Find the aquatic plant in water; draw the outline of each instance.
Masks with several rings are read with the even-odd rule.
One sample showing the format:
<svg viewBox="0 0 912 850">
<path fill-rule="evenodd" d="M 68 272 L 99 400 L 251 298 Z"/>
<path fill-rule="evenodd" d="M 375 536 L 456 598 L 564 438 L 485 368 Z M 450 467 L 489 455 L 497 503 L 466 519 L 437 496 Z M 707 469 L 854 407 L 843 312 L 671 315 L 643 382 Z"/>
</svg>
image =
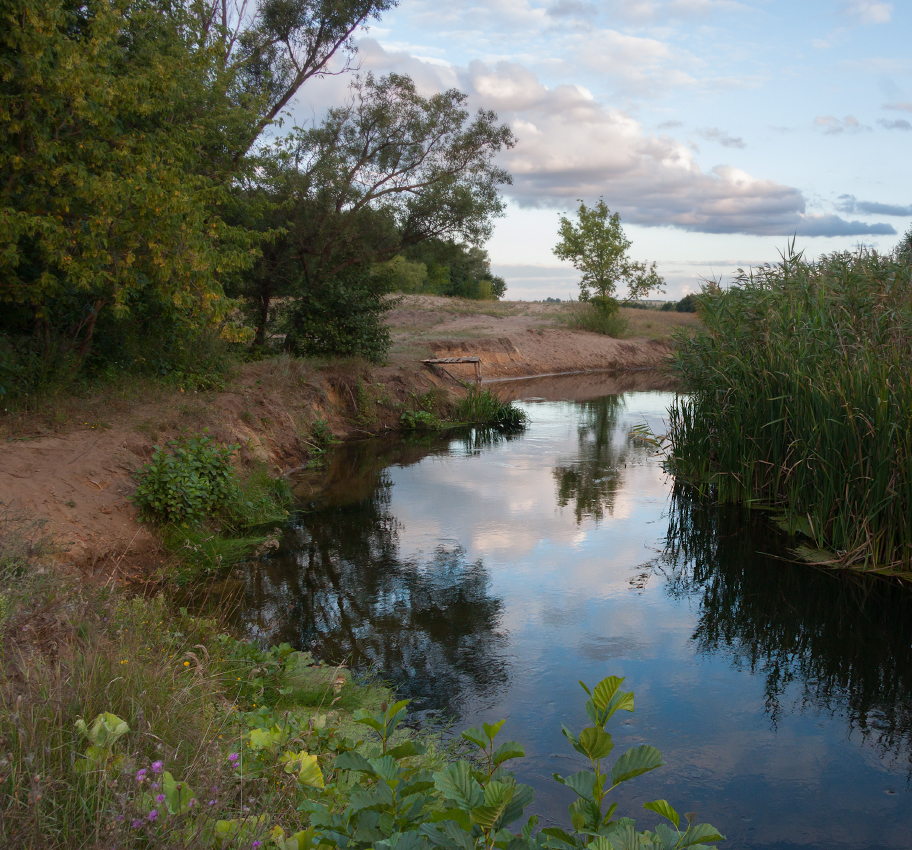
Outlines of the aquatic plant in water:
<svg viewBox="0 0 912 850">
<path fill-rule="evenodd" d="M 779 264 L 741 273 L 729 291 L 713 289 L 699 297 L 704 328 L 691 340 L 681 339 L 676 367 L 691 392 L 670 409 L 671 470 L 721 500 L 760 503 L 783 510 L 791 530 L 805 533 L 816 547 L 829 549 L 831 563 L 874 569 L 912 570 L 912 384 L 907 380 L 912 362 L 912 265 L 900 255 L 881 255 L 863 248 L 807 262 L 791 243 Z"/>
</svg>

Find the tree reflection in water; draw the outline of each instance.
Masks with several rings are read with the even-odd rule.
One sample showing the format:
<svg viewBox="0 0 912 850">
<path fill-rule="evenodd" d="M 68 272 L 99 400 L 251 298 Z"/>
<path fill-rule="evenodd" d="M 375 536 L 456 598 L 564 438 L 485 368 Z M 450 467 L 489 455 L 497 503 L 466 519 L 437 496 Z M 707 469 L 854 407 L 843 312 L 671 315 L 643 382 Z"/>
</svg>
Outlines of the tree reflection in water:
<svg viewBox="0 0 912 850">
<path fill-rule="evenodd" d="M 456 720 L 468 695 L 492 699 L 509 681 L 509 667 L 502 654 L 507 640 L 500 630 L 503 602 L 490 594 L 488 573 L 482 561 L 469 561 L 461 545 L 440 545 L 425 555 L 406 558 L 399 553 L 399 524 L 390 511 L 389 455 L 382 454 L 359 468 L 357 491 L 362 498 L 350 500 L 332 490 L 325 492 L 321 509 L 305 513 L 288 527 L 279 556 L 248 566 L 243 608 L 257 617 L 256 634 L 271 643 L 286 641 L 296 647 L 311 649 L 321 658 L 350 663 L 357 669 L 377 671 L 402 697 L 411 699 L 413 711 L 434 711 Z M 467 450 L 475 447 L 477 439 L 467 436 Z M 352 464 L 343 454 L 336 463 Z M 418 459 L 412 448 L 409 461 Z"/>
<path fill-rule="evenodd" d="M 649 447 L 634 444 L 626 435 L 618 433 L 618 418 L 624 407 L 623 395 L 612 395 L 580 403 L 581 412 L 578 430 L 578 448 L 576 457 L 559 460 L 552 473 L 557 484 L 557 500 L 560 508 L 572 504 L 577 523 L 588 517 L 597 522 L 604 518 L 605 511 L 612 515 L 616 495 L 623 483 L 625 465 L 642 460 L 650 451 Z"/>
<path fill-rule="evenodd" d="M 826 571 L 757 553 L 758 540 L 765 540 L 768 553 L 775 547 L 787 555 L 773 528 L 753 511 L 713 506 L 697 499 L 683 485 L 674 486 L 665 551 L 654 567 L 666 576 L 672 594 L 699 598 L 700 614 L 693 638 L 703 653 L 721 653 L 731 658 L 734 665 L 765 677 L 766 708 L 775 726 L 781 718 L 785 699 L 794 699 L 794 711 L 815 710 L 846 718 L 849 728 L 890 760 L 908 759 L 912 776 L 912 603 L 908 589 L 880 579 Z M 744 534 L 746 524 L 756 525 L 758 534 Z"/>
</svg>

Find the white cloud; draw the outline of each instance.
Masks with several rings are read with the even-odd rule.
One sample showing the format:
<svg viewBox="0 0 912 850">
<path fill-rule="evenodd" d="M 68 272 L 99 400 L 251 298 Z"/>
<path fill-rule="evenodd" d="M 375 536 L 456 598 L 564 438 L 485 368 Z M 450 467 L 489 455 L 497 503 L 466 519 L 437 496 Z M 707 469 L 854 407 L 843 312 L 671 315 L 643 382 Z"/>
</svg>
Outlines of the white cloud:
<svg viewBox="0 0 912 850">
<path fill-rule="evenodd" d="M 725 131 L 715 128 L 704 128 L 697 131 L 700 136 L 709 141 L 714 141 L 726 147 L 744 149 L 746 146 L 742 138 L 732 136 Z"/>
<path fill-rule="evenodd" d="M 912 124 L 907 120 L 903 119 L 889 120 L 879 119 L 877 123 L 886 129 L 891 130 L 912 131 Z"/>
<path fill-rule="evenodd" d="M 814 126 L 827 134 L 839 134 L 845 132 L 856 132 L 869 129 L 861 124 L 854 116 L 850 115 L 841 120 L 831 115 L 817 116 L 814 120 Z"/>
<path fill-rule="evenodd" d="M 411 75 L 424 95 L 455 86 L 468 94 L 472 108 L 492 109 L 512 127 L 519 141 L 515 148 L 502 154 L 501 163 L 513 176 L 513 186 L 505 188 L 505 194 L 522 208 L 569 209 L 579 197 L 591 200 L 603 196 L 610 208 L 620 212 L 625 223 L 653 226 L 666 225 L 694 232 L 769 235 L 863 235 L 896 233 L 890 225 L 846 221 L 835 215 L 809 215 L 805 197 L 799 189 L 755 176 L 723 162 L 706 171 L 697 164 L 692 150 L 682 141 L 666 134 L 653 134 L 628 113 L 601 105 L 586 88 L 576 85 L 545 86 L 527 66 L 514 62 L 485 63 L 475 60 L 466 67 L 448 67 L 428 63 L 402 52 L 388 52 L 373 39 L 363 39 L 358 53 L 363 70 L 381 74 L 393 71 Z M 307 88 L 314 114 L 320 114 L 315 103 L 339 103 L 345 95 L 343 78 L 331 77 Z M 736 146 L 740 140 L 712 127 L 705 132 L 716 141 Z M 839 125 L 853 127 L 851 115 Z"/>
<path fill-rule="evenodd" d="M 884 105 L 884 109 L 902 111 L 912 113 L 912 102 L 892 102 Z"/>
<path fill-rule="evenodd" d="M 843 6 L 843 13 L 857 20 L 863 24 L 879 24 L 890 23 L 894 7 L 892 3 L 885 3 L 878 0 L 852 0 Z"/>
</svg>

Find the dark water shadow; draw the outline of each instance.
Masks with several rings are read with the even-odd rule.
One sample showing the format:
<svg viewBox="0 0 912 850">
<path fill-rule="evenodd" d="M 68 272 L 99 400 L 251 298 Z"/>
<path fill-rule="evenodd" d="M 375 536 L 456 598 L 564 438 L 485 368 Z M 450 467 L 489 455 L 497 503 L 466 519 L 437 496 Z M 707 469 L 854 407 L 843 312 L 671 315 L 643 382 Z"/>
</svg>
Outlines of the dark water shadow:
<svg viewBox="0 0 912 850">
<path fill-rule="evenodd" d="M 892 765 L 906 764 L 907 780 L 912 774 L 912 599 L 906 587 L 880 579 L 826 571 L 803 564 L 790 563 L 775 556 L 787 554 L 787 542 L 760 513 L 734 507 L 716 506 L 696 498 L 687 487 L 676 485 L 672 494 L 665 550 L 651 568 L 665 576 L 670 595 L 696 598 L 699 603 L 699 618 L 692 637 L 700 653 L 723 656 L 737 669 L 761 676 L 764 682 L 766 711 L 774 729 L 785 713 L 816 711 L 845 720 L 849 735 L 856 735 Z M 761 539 L 765 553 L 756 551 Z"/>
<path fill-rule="evenodd" d="M 411 700 L 412 714 L 433 713 L 452 719 L 460 717 L 467 697 L 482 694 L 492 699 L 510 683 L 510 670 L 505 654 L 508 639 L 501 629 L 503 602 L 490 593 L 490 577 L 482 559 L 470 560 L 458 543 L 438 543 L 430 553 L 403 558 L 399 543 L 400 522 L 390 513 L 390 466 L 407 466 L 458 446 L 464 451 L 476 451 L 508 436 L 473 428 L 455 437 L 419 437 L 411 441 L 371 441 L 339 447 L 324 470 L 301 481 L 298 491 L 311 496 L 286 529 L 279 553 L 240 570 L 242 629 L 266 643 L 288 642 L 296 648 L 309 649 L 319 658 L 349 664 L 355 669 L 376 673 L 393 685 L 400 696 Z"/>
</svg>

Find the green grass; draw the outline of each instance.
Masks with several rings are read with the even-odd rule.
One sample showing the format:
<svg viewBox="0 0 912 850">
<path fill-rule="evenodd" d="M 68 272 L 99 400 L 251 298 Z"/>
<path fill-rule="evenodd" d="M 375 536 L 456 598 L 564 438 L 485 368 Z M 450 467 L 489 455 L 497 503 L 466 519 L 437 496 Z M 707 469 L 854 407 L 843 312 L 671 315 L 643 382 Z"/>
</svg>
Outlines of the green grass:
<svg viewBox="0 0 912 850">
<path fill-rule="evenodd" d="M 675 472 L 725 501 L 754 502 L 778 508 L 791 529 L 805 533 L 815 547 L 830 550 L 831 563 L 869 569 L 912 570 L 912 368 L 912 269 L 908 262 L 860 249 L 810 263 L 790 252 L 779 265 L 745 273 L 729 291 L 708 293 L 700 299 L 704 328 L 691 340 L 681 340 L 676 367 L 693 394 L 680 398 L 671 411 L 671 465 Z"/>
<path fill-rule="evenodd" d="M 488 390 L 475 390 L 473 387 L 457 405 L 455 416 L 459 422 L 495 427 L 502 430 L 515 430 L 525 426 L 527 419 L 526 413 L 509 402 L 503 402 Z"/>
</svg>

